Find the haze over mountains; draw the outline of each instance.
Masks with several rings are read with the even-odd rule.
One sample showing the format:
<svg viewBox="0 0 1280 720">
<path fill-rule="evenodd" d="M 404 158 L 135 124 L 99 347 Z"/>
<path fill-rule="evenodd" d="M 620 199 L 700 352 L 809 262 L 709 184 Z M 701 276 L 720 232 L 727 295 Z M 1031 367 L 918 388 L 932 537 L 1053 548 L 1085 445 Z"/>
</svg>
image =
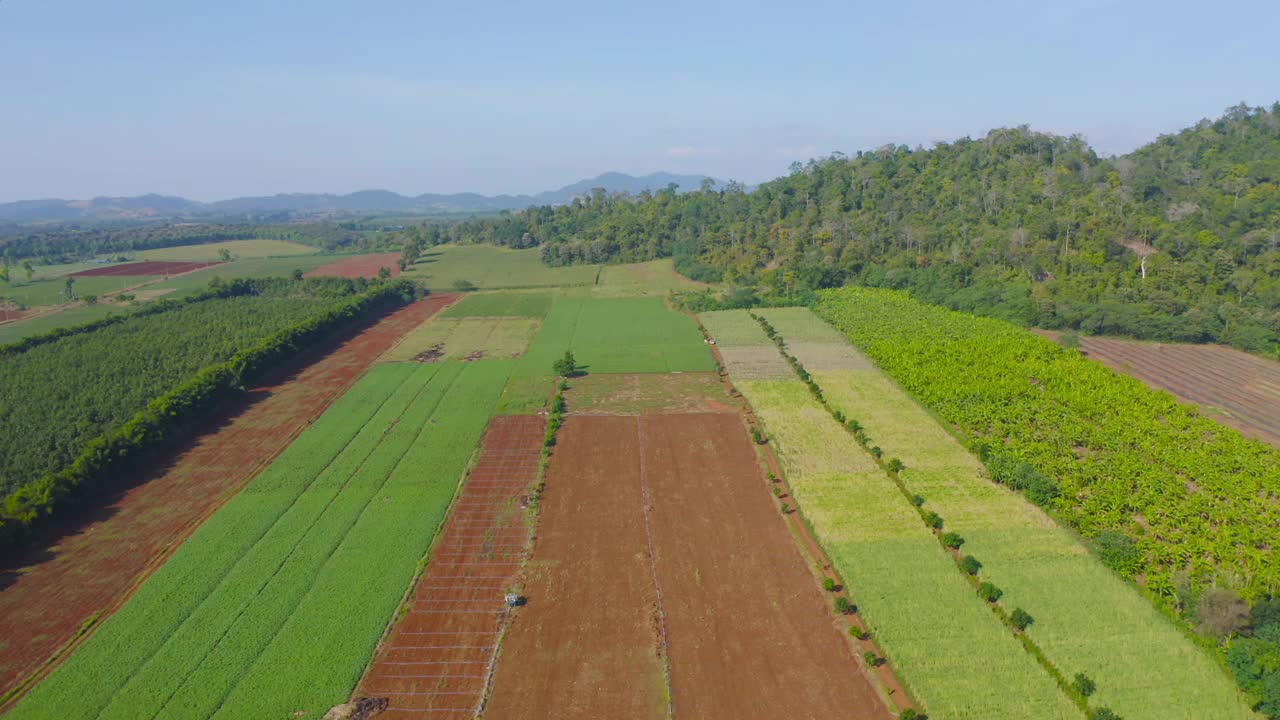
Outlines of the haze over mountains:
<svg viewBox="0 0 1280 720">
<path fill-rule="evenodd" d="M 0 203 L 0 222 L 105 221 L 118 220 L 209 219 L 248 215 L 317 215 L 355 213 L 432 213 L 487 212 L 522 209 L 535 205 L 556 205 L 569 203 L 575 197 L 589 194 L 596 187 L 611 192 L 638 193 L 646 189 L 656 191 L 674 182 L 682 193 L 698 189 L 707 176 L 658 172 L 638 177 L 616 172 L 609 172 L 553 190 L 530 195 L 505 195 L 489 196 L 473 193 L 405 195 L 385 190 L 364 190 L 342 195 L 311 193 L 297 193 L 241 197 L 206 203 L 180 197 L 151 194 L 133 197 L 98 197 L 88 200 L 44 199 Z M 718 189 L 724 184 L 712 179 Z"/>
</svg>

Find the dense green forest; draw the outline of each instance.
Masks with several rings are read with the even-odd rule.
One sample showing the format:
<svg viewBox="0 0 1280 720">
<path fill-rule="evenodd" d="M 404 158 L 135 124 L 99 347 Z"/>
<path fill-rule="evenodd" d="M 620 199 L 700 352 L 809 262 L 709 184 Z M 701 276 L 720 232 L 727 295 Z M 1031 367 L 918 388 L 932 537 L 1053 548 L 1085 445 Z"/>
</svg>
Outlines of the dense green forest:
<svg viewBox="0 0 1280 720">
<path fill-rule="evenodd" d="M 213 283 L 208 291 L 179 301 L 161 301 L 126 316 L 114 316 L 80 328 L 57 331 L 0 348 L 0 429 L 0 495 L 6 496 L 0 515 L 0 539 L 11 538 L 17 525 L 28 526 L 76 487 L 108 478 L 113 465 L 178 435 L 238 388 L 270 371 L 308 345 L 366 316 L 413 296 L 411 284 L 330 278 L 297 280 L 276 278 Z"/>
<path fill-rule="evenodd" d="M 892 145 L 851 156 L 838 155 L 793 166 L 790 174 L 749 192 L 740 184 L 677 195 L 674 188 L 633 196 L 596 193 L 565 206 L 536 208 L 445 228 L 424 229 L 409 239 L 418 245 L 452 241 L 491 242 L 513 247 L 539 247 L 546 263 L 627 262 L 673 256 L 680 271 L 698 280 L 721 280 L 775 296 L 849 284 L 906 289 L 920 299 L 1021 324 L 1154 339 L 1227 343 L 1255 352 L 1275 352 L 1280 332 L 1280 102 L 1269 109 L 1240 106 L 1120 157 L 1100 158 L 1081 138 L 1036 133 L 1025 127 L 996 130 L 979 139 L 963 139 L 926 149 Z"/>
</svg>

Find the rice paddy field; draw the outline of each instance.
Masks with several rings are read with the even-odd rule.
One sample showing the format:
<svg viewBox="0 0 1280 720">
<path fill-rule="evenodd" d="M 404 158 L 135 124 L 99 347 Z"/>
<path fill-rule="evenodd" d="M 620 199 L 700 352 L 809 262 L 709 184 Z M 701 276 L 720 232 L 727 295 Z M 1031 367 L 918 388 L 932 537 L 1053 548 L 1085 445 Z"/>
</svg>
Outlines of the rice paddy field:
<svg viewBox="0 0 1280 720">
<path fill-rule="evenodd" d="M 512 366 L 510 362 L 488 361 L 482 363 L 392 364 L 380 365 L 341 398 L 267 469 L 209 519 L 80 649 L 13 709 L 11 718 L 220 718 L 317 717 L 345 699 L 359 677 L 443 517 Z"/>
</svg>

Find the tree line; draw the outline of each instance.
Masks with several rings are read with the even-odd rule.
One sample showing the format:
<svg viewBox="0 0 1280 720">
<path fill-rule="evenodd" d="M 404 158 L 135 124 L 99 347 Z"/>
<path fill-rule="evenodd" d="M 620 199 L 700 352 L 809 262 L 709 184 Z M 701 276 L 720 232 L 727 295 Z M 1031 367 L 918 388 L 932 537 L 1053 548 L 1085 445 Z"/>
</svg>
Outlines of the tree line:
<svg viewBox="0 0 1280 720">
<path fill-rule="evenodd" d="M 418 247 L 444 242 L 489 242 L 516 248 L 537 248 L 547 264 L 632 262 L 672 256 L 679 271 L 695 279 L 728 282 L 736 292 L 763 300 L 848 284 L 902 289 L 936 304 L 1034 326 L 1165 340 L 1227 343 L 1253 352 L 1275 352 L 1280 332 L 1280 105 L 1265 108 L 1238 107 L 1120 157 L 1102 158 L 1080 136 L 1062 137 L 1018 127 L 921 149 L 891 145 L 850 156 L 840 154 L 792 166 L 790 174 L 748 192 L 740 183 L 677 194 L 675 187 L 632 195 L 595 192 L 560 207 L 542 207 L 420 231 L 408 240 Z"/>
</svg>

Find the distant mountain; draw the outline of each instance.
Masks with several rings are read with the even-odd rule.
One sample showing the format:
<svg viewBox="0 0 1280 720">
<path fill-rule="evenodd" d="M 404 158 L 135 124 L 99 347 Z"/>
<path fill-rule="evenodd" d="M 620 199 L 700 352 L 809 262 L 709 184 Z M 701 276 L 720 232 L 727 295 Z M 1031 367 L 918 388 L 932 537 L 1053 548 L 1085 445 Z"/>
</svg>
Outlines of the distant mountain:
<svg viewBox="0 0 1280 720">
<path fill-rule="evenodd" d="M 298 193 L 236 198 L 209 203 L 203 203 L 176 197 L 151 194 L 135 197 L 99 197 L 89 200 L 42 199 L 0 204 L 0 222 L 24 223 L 68 221 L 103 221 L 198 218 L 203 219 L 286 214 L 300 216 L 381 213 L 431 213 L 488 212 L 523 209 L 535 205 L 557 205 L 571 203 L 574 197 L 586 195 L 596 188 L 602 188 L 609 193 L 655 191 L 674 183 L 683 192 L 697 189 L 708 176 L 678 175 L 661 172 L 638 177 L 616 172 L 608 173 L 535 195 L 509 195 L 487 196 L 474 193 L 404 195 L 384 190 L 365 190 L 343 195 Z M 713 179 L 718 188 L 723 182 Z"/>
</svg>

